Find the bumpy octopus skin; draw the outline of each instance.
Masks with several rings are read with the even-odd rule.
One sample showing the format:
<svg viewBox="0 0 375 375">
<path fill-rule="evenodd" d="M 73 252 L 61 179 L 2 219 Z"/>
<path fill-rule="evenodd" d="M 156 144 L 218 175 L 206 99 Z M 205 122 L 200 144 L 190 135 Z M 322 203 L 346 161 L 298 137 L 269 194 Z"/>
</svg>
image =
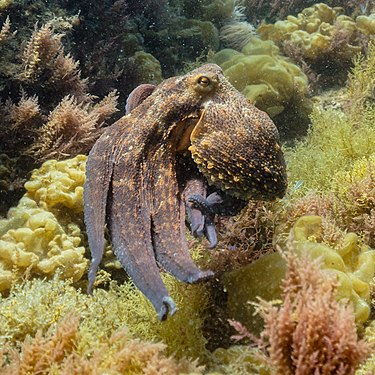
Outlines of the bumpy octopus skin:
<svg viewBox="0 0 375 375">
<path fill-rule="evenodd" d="M 177 309 L 161 278 L 158 266 L 162 267 L 178 279 L 190 283 L 206 279 L 212 276 L 213 272 L 200 270 L 191 259 L 185 237 L 185 197 L 177 177 L 177 154 L 188 148 L 194 161 L 208 182 L 236 197 L 247 200 L 252 198 L 271 200 L 284 195 L 287 185 L 285 165 L 277 130 L 267 114 L 257 109 L 229 84 L 218 65 L 207 64 L 183 76 L 168 79 L 149 92 L 149 96 L 128 114 L 106 129 L 89 154 L 86 169 L 86 181 L 84 189 L 84 212 L 88 238 L 92 259 L 88 274 L 89 284 L 88 289 L 91 293 L 98 267 L 103 257 L 105 224 L 107 224 L 114 253 L 134 283 L 152 303 L 160 320 L 166 319 L 168 312 L 172 315 Z"/>
</svg>

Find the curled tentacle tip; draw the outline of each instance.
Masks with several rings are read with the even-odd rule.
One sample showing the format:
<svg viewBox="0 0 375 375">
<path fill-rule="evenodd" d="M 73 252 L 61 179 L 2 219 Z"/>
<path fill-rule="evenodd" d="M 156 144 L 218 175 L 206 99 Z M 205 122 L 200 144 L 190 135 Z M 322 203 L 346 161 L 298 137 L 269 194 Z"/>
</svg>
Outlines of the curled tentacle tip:
<svg viewBox="0 0 375 375">
<path fill-rule="evenodd" d="M 215 248 L 218 242 L 215 226 L 213 221 L 209 221 L 209 219 L 205 229 L 205 234 L 207 239 L 209 243 L 208 248 L 210 249 Z"/>
<path fill-rule="evenodd" d="M 204 228 L 197 228 L 197 229 L 192 231 L 192 233 L 194 236 L 199 238 L 203 236 L 204 234 Z"/>
<path fill-rule="evenodd" d="M 210 239 L 209 244 L 207 247 L 209 249 L 214 249 L 217 245 L 218 242 L 216 241 L 218 240 L 212 241 Z"/>
<path fill-rule="evenodd" d="M 93 295 L 93 287 L 94 281 L 90 281 L 89 279 L 89 281 L 86 292 L 87 292 L 88 295 Z"/>
<path fill-rule="evenodd" d="M 167 296 L 162 299 L 163 304 L 159 312 L 158 313 L 158 318 L 160 321 L 164 321 L 168 318 L 168 312 L 170 316 L 174 315 L 177 310 L 177 308 L 176 304 L 173 299 L 169 296 Z"/>
<path fill-rule="evenodd" d="M 204 226 L 205 225 L 199 222 L 198 222 L 196 223 L 191 223 L 191 231 L 193 235 L 197 237 L 201 237 L 203 234 Z"/>
</svg>

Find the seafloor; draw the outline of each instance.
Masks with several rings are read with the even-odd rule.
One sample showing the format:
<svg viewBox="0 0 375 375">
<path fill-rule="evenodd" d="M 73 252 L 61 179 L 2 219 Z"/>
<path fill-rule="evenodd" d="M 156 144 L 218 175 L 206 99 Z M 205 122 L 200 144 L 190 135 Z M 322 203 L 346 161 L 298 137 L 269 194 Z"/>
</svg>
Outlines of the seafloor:
<svg viewBox="0 0 375 375">
<path fill-rule="evenodd" d="M 0 0 L 0 269 L 0 374 L 275 374 L 282 375 L 375 374 L 374 278 L 375 274 L 375 12 L 374 1 L 317 1 L 244 0 L 48 1 Z M 113 254 L 108 240 L 92 296 L 86 293 L 90 256 L 83 216 L 83 191 L 87 155 L 104 130 L 126 114 L 127 98 L 134 88 L 144 83 L 157 85 L 172 76 L 181 76 L 206 63 L 219 64 L 229 82 L 253 104 L 271 117 L 280 135 L 287 168 L 288 188 L 284 197 L 272 202 L 250 199 L 237 215 L 215 215 L 218 245 L 210 250 L 206 239 L 192 236 L 187 225 L 186 236 L 192 257 L 200 268 L 214 270 L 215 278 L 194 285 L 182 283 L 160 268 L 162 279 L 178 307 L 177 313 L 160 323 L 151 304 L 134 285 Z M 229 170 L 239 160 L 224 161 Z"/>
</svg>

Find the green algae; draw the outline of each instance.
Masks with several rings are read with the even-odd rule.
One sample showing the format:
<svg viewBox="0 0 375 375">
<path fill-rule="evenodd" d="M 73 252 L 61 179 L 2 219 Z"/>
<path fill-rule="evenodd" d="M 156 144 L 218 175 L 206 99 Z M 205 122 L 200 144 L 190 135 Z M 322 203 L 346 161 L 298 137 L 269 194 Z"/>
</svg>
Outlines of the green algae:
<svg viewBox="0 0 375 375">
<path fill-rule="evenodd" d="M 242 375 L 246 374 L 259 375 L 271 375 L 271 370 L 264 362 L 261 358 L 261 353 L 257 349 L 244 345 L 234 345 L 226 349 L 220 348 L 214 351 L 212 355 L 214 362 L 216 361 L 217 370 L 224 374 L 233 375 Z"/>
<path fill-rule="evenodd" d="M 290 183 L 292 187 L 298 181 L 303 181 L 303 186 L 299 192 L 300 196 L 306 193 L 307 189 L 313 189 L 326 192 L 330 191 L 335 180 L 335 176 L 338 171 L 342 173 L 351 169 L 353 163 L 364 158 L 370 160 L 374 158 L 375 130 L 375 106 L 367 106 L 359 117 L 354 113 L 345 113 L 334 109 L 324 110 L 315 108 L 311 116 L 312 124 L 308 135 L 305 140 L 301 141 L 296 148 L 288 153 L 288 166 L 291 177 Z"/>
<path fill-rule="evenodd" d="M 89 296 L 72 286 L 71 281 L 55 279 L 49 280 L 34 279 L 21 284 L 16 284 L 8 297 L 0 299 L 0 324 L 2 328 L 2 334 L 0 338 L 0 345 L 11 344 L 17 347 L 28 335 L 34 336 L 38 330 L 45 332 L 66 316 L 69 312 L 73 312 L 82 318 L 81 328 L 82 336 L 79 348 L 96 347 L 101 343 L 101 339 L 107 337 L 120 328 L 127 327 L 131 336 L 147 341 L 158 342 L 164 342 L 167 346 L 167 354 L 173 354 L 178 358 L 186 357 L 203 360 L 207 355 L 205 347 L 206 342 L 201 330 L 208 299 L 202 285 L 186 285 L 175 281 L 171 276 L 165 276 L 164 280 L 180 308 L 177 314 L 165 323 L 158 321 L 151 305 L 141 293 L 135 288 L 131 282 L 126 282 L 120 286 L 112 282 L 107 290 L 97 289 L 93 296 Z"/>
<path fill-rule="evenodd" d="M 260 334 L 262 327 L 262 320 L 260 316 L 255 314 L 256 308 L 254 304 L 258 302 L 258 297 L 268 300 L 272 300 L 280 298 L 281 293 L 280 282 L 285 274 L 286 268 L 286 264 L 279 253 L 272 253 L 264 256 L 254 262 L 239 269 L 223 275 L 222 281 L 228 295 L 228 313 L 229 317 L 242 323 L 253 333 Z"/>
<path fill-rule="evenodd" d="M 350 172 L 353 168 L 353 164 L 361 160 L 369 160 L 370 167 L 374 169 L 375 121 L 374 79 L 375 73 L 375 44 L 370 44 L 366 60 L 361 54 L 355 61 L 355 65 L 349 78 L 342 102 L 338 103 L 341 109 L 315 107 L 311 116 L 311 125 L 307 137 L 287 152 L 288 167 L 290 174 L 290 186 L 299 181 L 303 182 L 303 186 L 298 192 L 301 197 L 310 189 L 326 192 L 331 191 L 334 185 L 337 173 Z"/>
</svg>

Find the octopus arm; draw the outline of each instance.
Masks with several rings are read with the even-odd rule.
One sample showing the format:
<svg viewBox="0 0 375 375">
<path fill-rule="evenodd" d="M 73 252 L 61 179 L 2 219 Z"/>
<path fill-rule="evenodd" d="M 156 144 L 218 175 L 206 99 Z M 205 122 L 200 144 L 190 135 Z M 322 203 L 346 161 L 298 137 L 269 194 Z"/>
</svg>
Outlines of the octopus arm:
<svg viewBox="0 0 375 375">
<path fill-rule="evenodd" d="M 161 266 L 178 279 L 185 282 L 192 283 L 206 279 L 214 275 L 211 271 L 201 271 L 195 264 L 191 258 L 186 241 L 185 232 L 185 204 L 180 195 L 176 176 L 175 163 L 173 157 L 164 147 L 160 147 L 154 156 L 155 161 L 151 164 L 157 166 L 157 170 L 153 172 L 155 176 L 153 209 L 152 220 L 152 237 L 156 255 L 156 259 Z"/>
<path fill-rule="evenodd" d="M 152 198 L 151 190 L 152 182 L 147 173 L 149 162 L 143 163 L 140 157 L 133 152 L 120 153 L 114 169 L 110 198 L 108 204 L 108 224 L 113 250 L 117 258 L 133 281 L 136 287 L 150 300 L 156 311 L 160 320 L 165 320 L 168 314 L 173 315 L 177 308 L 161 278 L 155 257 L 151 233 L 151 220 Z"/>
<path fill-rule="evenodd" d="M 87 231 L 88 240 L 91 253 L 91 262 L 88 273 L 88 293 L 92 293 L 92 288 L 95 280 L 98 267 L 103 257 L 104 247 L 104 235 L 106 216 L 107 199 L 112 177 L 114 162 L 113 160 L 114 156 L 113 152 L 108 152 L 108 142 L 110 138 L 106 131 L 96 143 L 90 153 L 86 165 L 86 179 L 84 187 L 84 218 Z"/>
<path fill-rule="evenodd" d="M 200 209 L 198 209 L 190 199 L 191 196 L 197 194 L 202 197 L 206 199 L 207 191 L 207 183 L 201 178 L 195 177 L 189 179 L 185 182 L 185 186 L 182 193 L 184 197 L 186 207 L 186 211 L 191 231 L 194 236 L 200 237 L 204 234 L 205 228 L 205 218 Z"/>
</svg>

